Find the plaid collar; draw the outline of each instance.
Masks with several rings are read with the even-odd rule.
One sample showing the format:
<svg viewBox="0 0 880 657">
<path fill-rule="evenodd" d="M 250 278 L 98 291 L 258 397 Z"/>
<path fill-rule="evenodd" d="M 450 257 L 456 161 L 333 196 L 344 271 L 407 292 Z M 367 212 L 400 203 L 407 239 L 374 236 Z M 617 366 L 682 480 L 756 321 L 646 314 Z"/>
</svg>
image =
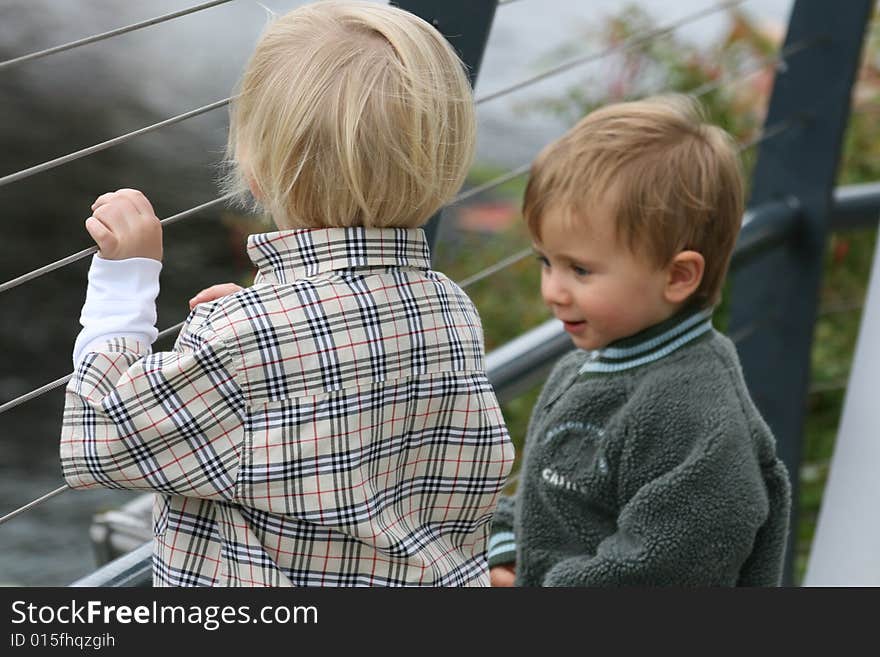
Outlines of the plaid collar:
<svg viewBox="0 0 880 657">
<path fill-rule="evenodd" d="M 668 319 L 627 338 L 621 339 L 602 349 L 588 352 L 584 363 L 579 370 L 579 374 L 589 374 L 610 373 L 629 369 L 662 359 L 687 344 L 709 333 L 712 329 L 713 308 L 701 309 L 688 308 Z"/>
<path fill-rule="evenodd" d="M 296 279 L 315 276 L 329 271 L 360 267 L 390 266 L 423 269 L 430 269 L 430 253 L 423 229 L 347 227 L 340 228 L 302 229 L 256 234 L 249 236 L 247 246 L 248 255 L 259 270 L 258 275 L 260 282 L 277 283 L 289 283 Z"/>
</svg>

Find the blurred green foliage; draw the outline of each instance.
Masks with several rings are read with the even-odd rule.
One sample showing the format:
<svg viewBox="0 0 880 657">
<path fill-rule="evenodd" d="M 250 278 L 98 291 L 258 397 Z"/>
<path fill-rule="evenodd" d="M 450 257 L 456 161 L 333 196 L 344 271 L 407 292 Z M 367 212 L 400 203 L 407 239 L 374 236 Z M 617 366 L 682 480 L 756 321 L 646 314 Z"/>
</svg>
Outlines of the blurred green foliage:
<svg viewBox="0 0 880 657">
<path fill-rule="evenodd" d="M 756 149 L 745 146 L 760 137 L 784 26 L 758 26 L 744 13 L 731 10 L 725 37 L 707 46 L 695 45 L 672 33 L 617 53 L 588 71 L 581 82 L 560 95 L 521 105 L 522 114 L 551 113 L 572 123 L 592 109 L 608 103 L 668 91 L 692 93 L 699 96 L 711 121 L 727 129 L 743 147 L 742 158 L 747 180 Z M 875 228 L 833 235 L 828 245 L 813 352 L 810 391 L 805 407 L 805 428 L 797 536 L 795 582 L 803 576 L 843 404 L 876 238 Z M 539 299 L 539 268 L 533 258 L 528 258 L 467 289 L 481 313 L 488 351 L 551 317 Z M 515 216 L 509 227 L 499 232 L 456 231 L 445 228 L 435 255 L 437 268 L 459 281 L 530 245 L 530 240 L 518 212 L 525 183 L 525 176 L 491 191 L 492 203 L 506 205 Z M 880 33 L 872 24 L 846 137 L 838 184 L 880 180 L 880 123 L 871 107 L 875 107 L 880 86 Z M 627 7 L 605 22 L 599 30 L 588 32 L 547 56 L 555 63 L 589 49 L 606 48 L 657 27 L 653 18 L 637 7 Z M 520 449 L 531 409 L 539 387 L 502 407 L 515 443 Z M 476 166 L 469 182 L 477 186 L 505 172 Z M 726 315 L 726 299 L 717 313 L 717 326 L 724 328 Z"/>
</svg>

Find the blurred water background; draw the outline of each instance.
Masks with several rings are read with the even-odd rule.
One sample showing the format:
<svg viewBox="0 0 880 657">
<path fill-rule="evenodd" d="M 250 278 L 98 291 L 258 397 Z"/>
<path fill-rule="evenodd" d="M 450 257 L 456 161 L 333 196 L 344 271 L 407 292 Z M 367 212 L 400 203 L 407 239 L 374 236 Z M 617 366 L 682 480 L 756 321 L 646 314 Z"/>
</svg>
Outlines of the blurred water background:
<svg viewBox="0 0 880 657">
<path fill-rule="evenodd" d="M 227 97 L 271 10 L 282 14 L 301 2 L 237 0 L 205 11 L 77 49 L 0 70 L 0 177 Z M 220 109 L 94 155 L 0 188 L 0 284 L 91 245 L 82 223 L 95 196 L 120 187 L 139 187 L 152 200 L 159 216 L 168 216 L 216 197 L 216 164 L 225 146 L 226 109 Z M 77 320 L 85 289 L 87 259 L 0 295 L 0 405 L 69 372 L 71 346 L 79 328 Z M 0 527 L 0 584 L 64 586 L 96 567 L 87 529 L 95 512 L 117 507 L 134 496 L 124 491 L 68 492 Z M 553 65 L 553 54 L 564 41 L 572 41 L 573 53 L 591 52 L 583 36 L 624 4 L 611 0 L 518 0 L 498 9 L 475 93 L 479 98 Z M 192 6 L 197 0 L 120 1 L 116 0 L 0 0 L 0 61 Z M 225 224 L 219 212 L 168 227 L 159 311 L 159 328 L 175 324 L 187 315 L 186 299 L 213 282 L 233 280 L 247 269 L 241 235 Z M 63 393 L 59 390 L 0 414 L 0 516 L 61 485 L 57 445 Z M 560 118 L 523 110 L 532 100 L 558 93 L 583 77 L 583 70 L 564 74 L 479 107 L 478 162 L 510 169 L 531 160 L 541 146 L 567 128 Z M 663 23 L 715 4 L 716 0 L 642 0 L 637 3 Z M 752 16 L 785 24 L 793 0 L 753 0 L 743 7 Z M 691 40 L 709 42 L 720 34 L 726 21 L 723 13 L 687 26 L 680 32 Z"/>
</svg>

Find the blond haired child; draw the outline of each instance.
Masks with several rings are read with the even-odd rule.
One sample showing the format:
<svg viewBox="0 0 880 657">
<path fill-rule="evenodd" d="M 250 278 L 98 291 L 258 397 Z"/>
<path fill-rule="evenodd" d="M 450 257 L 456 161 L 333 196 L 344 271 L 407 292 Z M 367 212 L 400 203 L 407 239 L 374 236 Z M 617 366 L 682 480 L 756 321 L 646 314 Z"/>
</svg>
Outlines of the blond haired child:
<svg viewBox="0 0 880 657">
<path fill-rule="evenodd" d="M 248 252 L 258 269 L 254 286 L 195 308 L 172 351 L 150 354 L 162 253 L 161 227 L 147 198 L 128 188 L 99 197 L 85 226 L 98 245 L 74 351 L 75 373 L 68 387 L 60 449 L 64 476 L 74 488 L 104 487 L 154 491 L 154 584 L 158 586 L 468 586 L 489 584 L 486 551 L 490 517 L 512 462 L 512 449 L 495 396 L 486 377 L 480 319 L 467 296 L 443 275 L 431 270 L 422 224 L 460 188 L 472 157 L 475 129 L 472 96 L 461 62 L 437 30 L 401 9 L 369 3 L 319 2 L 292 11 L 269 25 L 251 57 L 232 111 L 229 145 L 233 187 L 251 190 L 259 206 L 271 215 L 279 231 L 249 237 Z"/>
<path fill-rule="evenodd" d="M 726 132 L 705 122 L 695 101 L 680 95 L 609 105 L 592 113 L 541 153 L 534 163 L 524 199 L 524 213 L 541 265 L 541 295 L 578 347 L 557 364 L 538 398 L 529 426 L 520 481 L 515 497 L 503 498 L 494 521 L 489 553 L 493 585 L 550 586 L 591 586 L 774 585 L 780 582 L 790 503 L 790 487 L 785 468 L 776 455 L 774 439 L 748 395 L 734 345 L 710 324 L 740 226 L 743 208 L 741 175 L 736 149 Z"/>
</svg>

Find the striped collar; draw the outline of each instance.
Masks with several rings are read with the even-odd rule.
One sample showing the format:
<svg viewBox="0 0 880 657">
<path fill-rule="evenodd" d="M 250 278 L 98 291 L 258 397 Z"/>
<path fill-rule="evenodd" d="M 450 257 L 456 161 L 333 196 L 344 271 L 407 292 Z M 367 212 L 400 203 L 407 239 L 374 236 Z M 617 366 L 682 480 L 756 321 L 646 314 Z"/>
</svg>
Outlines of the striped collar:
<svg viewBox="0 0 880 657">
<path fill-rule="evenodd" d="M 390 266 L 430 269 L 430 254 L 423 229 L 346 227 L 342 228 L 300 229 L 249 235 L 247 246 L 248 255 L 259 270 L 255 282 L 278 283 L 289 283 L 296 279 L 315 276 L 330 271 L 357 267 Z"/>
<path fill-rule="evenodd" d="M 616 372 L 633 368 L 659 360 L 712 330 L 711 320 L 713 308 L 684 311 L 658 324 L 627 338 L 619 340 L 600 350 L 588 351 L 586 360 L 579 370 L 579 374 Z"/>
</svg>

